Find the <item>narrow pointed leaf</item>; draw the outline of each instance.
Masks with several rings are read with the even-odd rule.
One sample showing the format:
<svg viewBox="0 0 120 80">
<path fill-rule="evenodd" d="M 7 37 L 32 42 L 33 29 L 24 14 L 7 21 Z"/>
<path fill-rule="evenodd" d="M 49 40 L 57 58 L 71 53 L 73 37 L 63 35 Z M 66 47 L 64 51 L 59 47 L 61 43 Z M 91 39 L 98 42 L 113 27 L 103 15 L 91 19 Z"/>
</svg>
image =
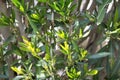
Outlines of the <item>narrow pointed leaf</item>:
<svg viewBox="0 0 120 80">
<path fill-rule="evenodd" d="M 88 57 L 90 59 L 96 59 L 105 57 L 110 55 L 110 53 L 108 52 L 100 52 L 102 53 L 97 53 Z"/>
</svg>

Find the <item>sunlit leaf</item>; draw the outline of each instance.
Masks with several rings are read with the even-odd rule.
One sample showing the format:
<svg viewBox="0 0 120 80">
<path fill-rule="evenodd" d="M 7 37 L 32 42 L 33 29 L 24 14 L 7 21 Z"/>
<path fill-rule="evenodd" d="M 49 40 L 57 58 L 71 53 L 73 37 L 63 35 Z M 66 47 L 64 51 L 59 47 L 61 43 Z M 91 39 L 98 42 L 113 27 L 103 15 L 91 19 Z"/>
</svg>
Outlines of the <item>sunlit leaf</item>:
<svg viewBox="0 0 120 80">
<path fill-rule="evenodd" d="M 53 6 L 55 10 L 60 11 L 60 10 L 57 5 L 57 2 L 53 2 L 53 5 L 55 6 Z"/>
<path fill-rule="evenodd" d="M 83 60 L 86 56 L 88 52 L 86 51 L 88 50 L 81 49 L 81 54 L 80 52 L 81 55 L 81 57 Z"/>
<path fill-rule="evenodd" d="M 12 67 L 10 68 L 18 74 L 24 74 L 24 69 L 15 67 Z"/>
<path fill-rule="evenodd" d="M 68 77 L 72 79 L 74 79 L 80 76 L 81 75 L 81 71 L 77 71 L 75 68 L 71 68 L 69 71 L 67 66 L 66 69 L 65 69 Z"/>
<path fill-rule="evenodd" d="M 24 36 L 23 38 L 23 42 L 25 43 L 20 42 L 19 45 L 20 45 L 20 49 L 24 51 L 31 52 L 32 55 L 38 58 L 39 58 L 35 48 L 32 43 L 28 41 Z"/>
<path fill-rule="evenodd" d="M 24 7 L 20 5 L 20 7 L 19 8 L 21 12 L 24 12 Z"/>
<path fill-rule="evenodd" d="M 43 2 L 44 3 L 48 1 L 49 0 L 38 0 L 39 2 Z"/>
<path fill-rule="evenodd" d="M 59 46 L 67 53 L 65 54 L 69 54 L 69 46 L 67 42 L 65 40 L 64 45 L 59 44 L 61 45 Z"/>
<path fill-rule="evenodd" d="M 14 5 L 22 12 L 24 12 L 25 11 L 23 5 L 18 1 L 20 0 L 11 0 Z"/>
<path fill-rule="evenodd" d="M 31 14 L 31 17 L 34 19 L 39 20 L 39 16 L 36 14 Z"/>
<path fill-rule="evenodd" d="M 98 70 L 88 70 L 90 71 L 86 74 L 89 75 L 96 75 L 98 72 Z"/>
<path fill-rule="evenodd" d="M 58 32 L 57 33 L 57 34 L 60 38 L 65 39 L 65 32 L 61 31 L 60 31 Z"/>
<path fill-rule="evenodd" d="M 79 38 L 81 38 L 83 36 L 83 32 L 81 28 L 79 31 Z"/>
</svg>

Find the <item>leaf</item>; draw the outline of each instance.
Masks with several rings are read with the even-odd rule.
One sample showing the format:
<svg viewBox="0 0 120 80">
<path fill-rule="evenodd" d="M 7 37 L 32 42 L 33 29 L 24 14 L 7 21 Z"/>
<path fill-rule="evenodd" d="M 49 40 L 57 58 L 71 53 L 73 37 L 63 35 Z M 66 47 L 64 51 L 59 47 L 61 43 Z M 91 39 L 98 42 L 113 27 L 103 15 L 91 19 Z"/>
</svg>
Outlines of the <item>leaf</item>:
<svg viewBox="0 0 120 80">
<path fill-rule="evenodd" d="M 83 36 L 83 31 L 80 27 L 79 34 L 79 38 L 82 38 Z"/>
<path fill-rule="evenodd" d="M 46 54 L 50 54 L 50 48 L 48 44 L 45 45 Z"/>
<path fill-rule="evenodd" d="M 73 50 L 74 49 L 77 51 L 75 52 L 79 52 L 79 47 L 75 41 L 72 41 L 73 46 Z"/>
<path fill-rule="evenodd" d="M 24 69 L 15 67 L 12 67 L 10 68 L 18 74 L 24 74 L 24 71 L 23 73 Z"/>
<path fill-rule="evenodd" d="M 14 5 L 22 12 L 24 13 L 25 12 L 24 7 L 19 1 L 20 0 L 11 0 Z"/>
<path fill-rule="evenodd" d="M 120 28 L 118 28 L 113 31 L 109 32 L 109 34 L 116 34 L 120 32 Z"/>
<path fill-rule="evenodd" d="M 77 5 L 75 4 L 73 5 L 72 5 L 70 9 L 72 11 L 70 12 L 74 11 Z"/>
<path fill-rule="evenodd" d="M 21 4 L 19 8 L 21 12 L 24 12 L 25 11 L 23 6 Z"/>
<path fill-rule="evenodd" d="M 45 54 L 45 55 L 44 59 L 47 61 L 51 60 L 50 59 L 50 54 Z"/>
<path fill-rule="evenodd" d="M 29 52 L 29 49 L 27 49 L 27 45 L 21 42 L 19 42 L 20 48 L 19 46 L 20 50 Z"/>
<path fill-rule="evenodd" d="M 110 55 L 110 53 L 108 52 L 100 52 L 102 53 L 97 53 L 88 57 L 88 59 L 96 59 L 105 57 Z"/>
<path fill-rule="evenodd" d="M 53 2 L 53 4 L 49 4 L 54 10 L 59 11 L 60 11 L 60 9 L 57 5 L 58 3 L 57 2 Z"/>
<path fill-rule="evenodd" d="M 86 56 L 88 52 L 86 51 L 88 50 L 81 49 L 81 57 L 83 60 Z"/>
<path fill-rule="evenodd" d="M 9 22 L 10 24 L 10 19 L 7 17 L 2 13 L 1 15 L 2 15 L 0 19 L 0 25 L 3 26 L 9 26 L 10 25 Z"/>
<path fill-rule="evenodd" d="M 38 58 L 39 60 L 39 57 L 36 51 L 36 49 L 32 43 L 28 41 L 25 37 L 21 37 L 23 38 L 23 42 L 25 43 L 19 42 L 20 48 L 22 50 L 27 52 L 31 52 L 31 53 L 33 56 Z"/>
<path fill-rule="evenodd" d="M 34 13 L 35 14 L 31 14 L 31 17 L 34 19 L 39 20 L 39 16 L 38 15 Z"/>
<path fill-rule="evenodd" d="M 65 68 L 67 69 L 65 69 L 68 77 L 73 78 L 74 78 L 72 74 L 68 71 L 68 67 Z"/>
<path fill-rule="evenodd" d="M 103 0 L 103 4 L 106 5 L 112 1 L 113 0 Z"/>
<path fill-rule="evenodd" d="M 13 23 L 15 22 L 15 12 L 13 8 L 11 11 L 12 15 L 11 15 Z"/>
<path fill-rule="evenodd" d="M 40 2 L 45 3 L 49 0 L 38 0 Z"/>
<path fill-rule="evenodd" d="M 60 38 L 65 39 L 65 32 L 64 31 L 60 31 L 58 32 L 57 33 L 57 34 Z"/>
<path fill-rule="evenodd" d="M 14 50 L 10 50 L 5 53 L 4 56 L 5 57 L 6 57 L 14 53 L 15 54 L 19 56 L 22 56 L 22 54 L 21 54 L 19 49 L 18 51 L 16 47 Z"/>
<path fill-rule="evenodd" d="M 105 10 L 106 5 L 112 1 L 113 0 L 107 0 L 103 1 L 103 4 L 99 6 L 98 11 L 97 21 L 97 25 L 101 24 L 102 20 L 103 21 L 105 14 L 106 8 Z"/>
<path fill-rule="evenodd" d="M 18 0 L 11 0 L 13 4 L 17 7 L 19 7 L 20 3 Z"/>
<path fill-rule="evenodd" d="M 118 8 L 117 6 L 115 11 L 114 18 L 114 22 L 117 22 L 119 18 L 119 15 Z"/>
<path fill-rule="evenodd" d="M 97 23 L 98 26 L 103 20 L 105 15 L 105 11 L 107 11 L 103 8 L 106 6 L 103 5 L 99 7 L 98 10 Z"/>
<path fill-rule="evenodd" d="M 91 70 L 86 74 L 88 75 L 92 75 L 90 76 L 95 75 L 98 73 L 98 70 Z"/>
<path fill-rule="evenodd" d="M 103 0 L 97 0 L 95 1 L 101 4 L 103 4 Z"/>
<path fill-rule="evenodd" d="M 63 50 L 67 53 L 65 54 L 69 54 L 69 46 L 67 42 L 65 40 L 64 45 L 64 46 L 60 44 L 60 46 L 62 49 Z"/>
<path fill-rule="evenodd" d="M 38 31 L 37 27 L 34 22 L 33 23 L 31 19 L 27 14 L 27 18 L 32 28 L 34 33 L 37 33 Z"/>
<path fill-rule="evenodd" d="M 65 4 L 65 0 L 60 0 L 60 4 L 62 5 L 61 9 L 64 9 Z"/>
<path fill-rule="evenodd" d="M 114 66 L 111 74 L 112 76 L 118 73 L 119 74 L 120 63 L 120 59 L 118 58 L 114 64 Z"/>
<path fill-rule="evenodd" d="M 98 67 L 94 69 L 100 71 L 104 69 L 104 67 Z"/>
<path fill-rule="evenodd" d="M 71 77 L 69 78 L 74 79 L 80 76 L 81 75 L 81 71 L 77 71 L 75 68 L 71 68 L 69 71 L 67 66 L 65 69 L 68 77 Z"/>
<path fill-rule="evenodd" d="M 46 78 L 46 74 L 43 72 L 38 73 L 40 74 L 36 74 L 36 76 L 37 80 L 45 80 Z"/>
</svg>

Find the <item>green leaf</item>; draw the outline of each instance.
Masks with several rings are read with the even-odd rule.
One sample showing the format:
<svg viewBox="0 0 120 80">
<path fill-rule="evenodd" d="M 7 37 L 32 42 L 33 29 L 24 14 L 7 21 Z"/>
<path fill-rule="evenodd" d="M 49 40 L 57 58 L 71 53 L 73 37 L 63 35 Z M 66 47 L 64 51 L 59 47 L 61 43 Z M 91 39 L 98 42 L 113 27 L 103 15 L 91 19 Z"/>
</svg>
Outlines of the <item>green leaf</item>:
<svg viewBox="0 0 120 80">
<path fill-rule="evenodd" d="M 70 12 L 74 11 L 77 5 L 75 4 L 73 5 L 72 5 L 70 9 L 72 11 Z"/>
<path fill-rule="evenodd" d="M 106 5 L 112 1 L 113 0 L 103 0 L 103 4 Z"/>
<path fill-rule="evenodd" d="M 32 52 L 31 53 L 34 57 L 39 58 L 39 57 L 35 49 L 36 49 L 33 44 L 24 37 L 23 38 L 23 42 L 25 43 L 19 42 L 20 47 L 19 48 L 24 51 L 28 52 Z"/>
<path fill-rule="evenodd" d="M 95 75 L 98 73 L 98 70 L 89 70 L 90 71 L 86 74 L 88 75 L 92 75 L 90 76 Z"/>
<path fill-rule="evenodd" d="M 70 52 L 69 45 L 65 40 L 64 45 L 64 46 L 60 44 L 60 46 L 62 49 L 63 50 L 67 53 L 64 53 L 68 55 Z"/>
<path fill-rule="evenodd" d="M 102 20 L 103 21 L 106 11 L 105 7 L 107 7 L 105 6 L 113 0 L 105 0 L 104 2 L 103 0 L 103 4 L 99 6 L 98 11 L 97 21 L 97 25 L 101 24 Z"/>
<path fill-rule="evenodd" d="M 22 12 L 24 13 L 25 12 L 24 7 L 19 1 L 20 0 L 11 0 L 14 5 Z"/>
<path fill-rule="evenodd" d="M 12 13 L 11 17 L 14 24 L 15 21 L 15 12 L 13 8 L 11 13 Z"/>
<path fill-rule="evenodd" d="M 77 71 L 75 68 L 71 68 L 69 71 L 67 66 L 65 69 L 68 77 L 71 77 L 69 78 L 74 79 L 80 76 L 81 75 L 81 71 Z"/>
<path fill-rule="evenodd" d="M 119 74 L 120 63 L 120 59 L 118 58 L 115 63 L 113 67 L 112 73 L 111 74 L 112 76 L 118 73 Z"/>
<path fill-rule="evenodd" d="M 50 54 L 50 48 L 48 44 L 46 44 L 45 47 L 46 53 L 49 54 Z"/>
<path fill-rule="evenodd" d="M 73 78 L 73 77 L 69 71 L 68 73 L 68 67 L 66 67 L 66 72 L 68 76 L 68 77 Z"/>
<path fill-rule="evenodd" d="M 60 11 L 60 8 L 57 6 L 57 2 L 53 2 L 53 4 L 49 4 L 54 10 L 59 11 Z"/>
<path fill-rule="evenodd" d="M 98 10 L 97 23 L 97 25 L 101 24 L 101 23 L 103 20 L 105 15 L 105 11 L 106 11 L 104 7 L 106 6 L 104 5 L 103 5 L 99 7 Z"/>
<path fill-rule="evenodd" d="M 64 31 L 58 31 L 57 33 L 58 37 L 63 38 L 61 39 L 65 39 L 65 38 L 66 35 Z"/>
<path fill-rule="evenodd" d="M 40 2 L 45 3 L 49 0 L 38 0 Z"/>
<path fill-rule="evenodd" d="M 50 59 L 50 54 L 45 54 L 45 55 L 44 59 L 47 61 L 51 60 Z"/>
<path fill-rule="evenodd" d="M 114 20 L 114 22 L 117 22 L 119 18 L 118 6 L 115 11 Z"/>
<path fill-rule="evenodd" d="M 11 0 L 13 4 L 17 7 L 19 7 L 20 3 L 18 0 Z"/>
<path fill-rule="evenodd" d="M 81 49 L 81 57 L 83 60 L 86 56 L 88 52 L 86 51 L 88 50 Z"/>
<path fill-rule="evenodd" d="M 74 48 L 76 52 L 79 52 L 79 47 L 75 41 L 72 41 L 73 46 L 73 50 Z"/>
<path fill-rule="evenodd" d="M 37 33 L 38 31 L 37 27 L 34 22 L 33 23 L 31 19 L 27 14 L 27 18 L 32 28 L 34 33 Z"/>
<path fill-rule="evenodd" d="M 31 17 L 34 19 L 39 20 L 39 18 L 38 14 L 33 13 L 32 15 L 31 13 Z"/>
<path fill-rule="evenodd" d="M 62 5 L 61 9 L 64 9 L 65 4 L 65 0 L 60 0 L 60 4 Z"/>
<path fill-rule="evenodd" d="M 9 26 L 10 25 L 9 22 L 10 24 L 10 19 L 7 17 L 5 17 L 7 16 L 2 13 L 0 19 L 0 24 L 2 27 L 5 26 Z"/>
<path fill-rule="evenodd" d="M 21 4 L 19 8 L 21 12 L 24 12 L 24 8 Z"/>
<path fill-rule="evenodd" d="M 102 53 L 97 53 L 92 55 L 87 58 L 89 59 L 96 59 L 105 57 L 110 55 L 110 53 L 108 52 L 100 52 Z"/>
<path fill-rule="evenodd" d="M 101 4 L 103 4 L 103 0 L 97 0 L 95 1 Z"/>
</svg>

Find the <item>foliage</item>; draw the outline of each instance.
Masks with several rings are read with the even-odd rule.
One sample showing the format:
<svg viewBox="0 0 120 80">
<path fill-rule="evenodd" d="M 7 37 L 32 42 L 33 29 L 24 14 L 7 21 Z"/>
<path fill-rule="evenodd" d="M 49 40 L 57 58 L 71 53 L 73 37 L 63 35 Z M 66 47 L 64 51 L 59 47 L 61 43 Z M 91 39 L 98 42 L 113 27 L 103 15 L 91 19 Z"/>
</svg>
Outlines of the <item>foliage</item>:
<svg viewBox="0 0 120 80">
<path fill-rule="evenodd" d="M 25 0 L 11 0 L 9 3 L 12 7 L 10 16 L 7 16 L 2 13 L 1 15 L 2 15 L 0 19 L 0 25 L 3 26 L 10 27 L 11 33 L 12 33 L 10 37 L 1 45 L 0 46 L 0 61 L 2 65 L 3 63 L 2 69 L 0 66 L 0 69 L 4 72 L 0 76 L 0 78 L 4 78 L 8 79 L 9 73 L 7 70 L 9 66 L 8 65 L 6 61 L 7 57 L 13 55 L 14 55 L 20 58 L 16 58 L 14 62 L 10 65 L 12 70 L 16 73 L 15 78 L 12 80 L 49 80 L 47 79 L 54 80 L 99 80 L 101 76 L 100 77 L 100 73 L 104 70 L 107 74 L 105 76 L 106 80 L 116 80 L 120 78 L 119 72 L 120 73 L 119 66 L 120 68 L 119 51 L 119 43 L 120 27 L 119 29 L 120 24 L 119 20 L 120 16 L 119 15 L 120 8 L 118 5 L 115 9 L 111 17 L 108 18 L 108 20 L 104 21 L 104 19 L 106 15 L 106 6 L 113 0 L 96 0 L 96 2 L 98 6 L 98 11 L 96 12 L 91 13 L 87 11 L 81 13 L 76 11 L 77 7 L 78 7 L 74 1 L 75 0 L 38 0 L 38 1 L 37 5 L 32 4 L 32 0 L 31 1 L 26 3 Z M 102 47 L 97 51 L 96 50 L 95 54 L 90 51 L 90 47 L 82 47 L 86 44 L 81 45 L 87 40 L 90 36 L 93 31 L 93 35 L 97 33 L 102 35 L 102 39 L 94 40 L 96 40 L 95 45 L 98 45 L 102 43 L 107 40 L 108 41 L 106 45 Z M 15 7 L 19 11 L 21 16 L 22 16 L 26 19 L 23 21 L 28 23 L 26 24 L 24 23 L 22 24 L 26 26 L 25 29 L 26 36 L 21 35 L 17 28 L 18 28 L 16 20 L 17 16 L 16 17 Z M 89 42 L 90 46 L 94 47 L 92 44 L 91 46 L 92 40 Z M 94 33 L 94 29 L 96 29 L 96 33 Z M 23 40 L 19 40 L 20 37 Z M 11 46 L 11 49 L 9 49 L 9 46 Z M 88 28 L 87 30 L 85 29 Z"/>
</svg>

